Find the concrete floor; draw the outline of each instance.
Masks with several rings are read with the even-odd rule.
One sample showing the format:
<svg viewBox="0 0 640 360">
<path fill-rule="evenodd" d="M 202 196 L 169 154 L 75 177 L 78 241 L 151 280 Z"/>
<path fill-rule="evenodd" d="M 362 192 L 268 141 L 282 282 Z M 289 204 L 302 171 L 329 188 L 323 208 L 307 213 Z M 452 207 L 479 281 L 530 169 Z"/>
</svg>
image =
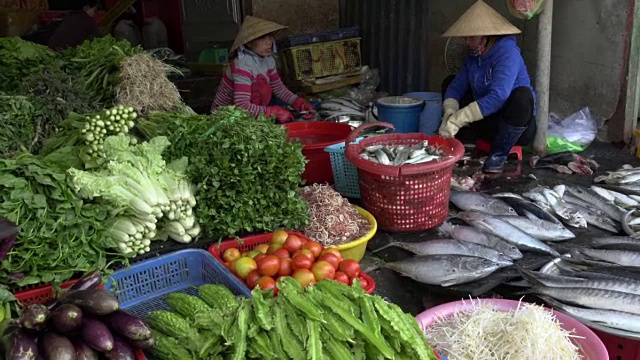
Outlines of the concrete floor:
<svg viewBox="0 0 640 360">
<path fill-rule="evenodd" d="M 517 272 L 513 267 L 500 270 L 486 279 L 469 285 L 446 289 L 441 287 L 425 285 L 399 275 L 389 269 L 376 269 L 369 272 L 376 282 L 376 293 L 399 305 L 405 311 L 415 315 L 431 307 L 451 301 L 472 297 L 497 297 L 517 299 L 523 296 L 515 293 L 522 289 L 509 286 L 501 283 L 519 278 Z M 519 193 L 538 185 L 552 186 L 563 183 L 590 185 L 592 181 L 592 176 L 560 174 L 550 169 L 534 169 L 529 166 L 527 156 L 521 166 L 521 170 L 518 176 L 517 161 L 511 159 L 506 174 L 487 177 L 482 181 L 480 191 L 495 192 L 509 191 Z M 395 248 L 386 249 L 374 254 L 370 252 L 392 241 L 418 242 L 438 238 L 437 230 L 431 230 L 420 233 L 406 234 L 393 234 L 379 231 L 369 243 L 365 257 L 362 261 L 363 270 L 375 263 L 374 257 L 386 261 L 396 261 L 411 256 L 408 252 Z M 586 157 L 592 156 L 601 166 L 595 175 L 614 170 L 625 164 L 640 165 L 640 161 L 626 152 L 604 143 L 593 143 L 581 156 Z M 537 269 L 550 260 L 550 257 L 526 253 L 525 258 L 517 264 L 530 269 Z M 454 170 L 454 174 L 468 175 L 480 170 L 479 164 L 459 167 Z M 588 232 L 599 232 L 590 227 Z"/>
</svg>

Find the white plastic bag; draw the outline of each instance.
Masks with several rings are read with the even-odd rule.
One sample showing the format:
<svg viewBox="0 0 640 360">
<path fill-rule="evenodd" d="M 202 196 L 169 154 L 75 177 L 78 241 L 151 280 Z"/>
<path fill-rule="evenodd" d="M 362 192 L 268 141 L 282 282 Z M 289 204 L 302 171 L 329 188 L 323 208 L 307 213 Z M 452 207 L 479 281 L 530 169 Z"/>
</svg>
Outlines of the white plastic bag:
<svg viewBox="0 0 640 360">
<path fill-rule="evenodd" d="M 598 130 L 596 122 L 591 115 L 589 108 L 586 107 L 573 114 L 561 121 L 556 114 L 550 112 L 549 123 L 548 136 L 554 136 L 565 140 L 581 147 L 586 148 L 596 137 Z"/>
</svg>

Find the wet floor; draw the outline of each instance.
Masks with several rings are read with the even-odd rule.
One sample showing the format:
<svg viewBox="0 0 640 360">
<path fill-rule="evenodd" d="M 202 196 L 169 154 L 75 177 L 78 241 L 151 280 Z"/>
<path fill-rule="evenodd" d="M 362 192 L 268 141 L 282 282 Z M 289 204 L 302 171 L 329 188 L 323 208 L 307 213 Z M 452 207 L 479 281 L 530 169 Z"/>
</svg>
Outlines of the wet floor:
<svg viewBox="0 0 640 360">
<path fill-rule="evenodd" d="M 518 299 L 524 295 L 517 293 L 523 289 L 505 284 L 519 277 L 515 268 L 506 268 L 498 271 L 482 281 L 447 289 L 440 287 L 426 285 L 398 275 L 391 270 L 383 269 L 371 270 L 370 275 L 376 280 L 376 293 L 399 305 L 405 311 L 415 315 L 427 308 L 451 301 L 472 297 L 500 297 Z M 514 158 L 510 160 L 505 173 L 500 175 L 485 176 L 480 182 L 479 187 L 480 191 L 493 192 L 512 192 L 521 193 L 538 185 L 553 186 L 564 183 L 591 185 L 593 177 L 606 171 L 617 170 L 622 164 L 630 164 L 640 167 L 640 161 L 624 150 L 618 149 L 609 144 L 594 143 L 580 156 L 587 157 L 592 156 L 601 166 L 595 174 L 591 176 L 572 174 L 573 175 L 562 174 L 550 169 L 534 169 L 528 164 L 528 155 L 519 166 Z M 411 256 L 408 252 L 395 248 L 388 248 L 372 255 L 372 251 L 392 241 L 416 242 L 439 238 L 436 229 L 412 234 L 392 234 L 381 231 L 368 243 L 367 253 L 362 261 L 363 268 L 374 265 L 377 259 L 387 261 L 396 261 Z M 526 253 L 525 259 L 517 264 L 530 269 L 537 269 L 552 259 L 548 256 Z M 454 175 L 469 176 L 479 173 L 481 166 L 477 161 L 469 161 L 454 170 Z M 597 232 L 590 227 L 588 231 Z"/>
</svg>

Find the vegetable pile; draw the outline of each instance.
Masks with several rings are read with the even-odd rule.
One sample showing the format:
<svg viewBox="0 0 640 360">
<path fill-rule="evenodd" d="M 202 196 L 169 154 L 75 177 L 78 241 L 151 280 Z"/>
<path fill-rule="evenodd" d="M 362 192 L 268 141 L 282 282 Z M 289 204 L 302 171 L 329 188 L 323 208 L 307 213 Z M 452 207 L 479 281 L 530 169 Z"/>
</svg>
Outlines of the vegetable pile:
<svg viewBox="0 0 640 360">
<path fill-rule="evenodd" d="M 324 248 L 321 244 L 282 230 L 278 230 L 273 234 L 271 243 L 258 245 L 252 250 L 244 254 L 234 247 L 225 250 L 222 257 L 227 267 L 236 275 L 243 280 L 251 290 L 258 286 L 264 290 L 275 289 L 277 278 L 292 276 L 301 286 L 307 286 L 323 280 L 332 280 L 351 285 L 357 278 L 365 289 L 369 286 L 367 279 L 362 276 L 360 266 L 357 261 L 343 258 L 340 251 L 335 248 Z"/>
<path fill-rule="evenodd" d="M 159 360 L 190 359 L 336 359 L 436 359 L 415 319 L 395 305 L 387 302 L 377 296 L 368 295 L 356 283 L 352 287 L 333 281 L 324 281 L 312 286 L 304 288 L 291 278 L 285 277 L 278 281 L 279 296 L 273 297 L 273 292 L 262 292 L 259 288 L 252 291 L 253 298 L 238 300 L 224 287 L 217 285 L 206 285 L 199 288 L 199 297 L 183 294 L 172 294 L 167 301 L 172 311 L 159 311 L 150 313 L 147 319 L 157 340 L 151 351 Z"/>
<path fill-rule="evenodd" d="M 53 65 L 55 61 L 55 53 L 51 51 L 48 47 L 25 41 L 17 37 L 0 38 L 0 70 L 0 92 L 4 92 L 9 93 L 20 87 L 20 84 L 28 77 L 33 74 L 37 74 L 43 71 L 48 67 Z"/>
<path fill-rule="evenodd" d="M 2 336 L 2 346 L 6 360 L 33 360 L 37 359 L 52 360 L 96 359 L 100 356 L 110 360 L 135 360 L 135 349 L 147 349 L 154 345 L 155 340 L 150 330 L 142 320 L 119 309 L 117 297 L 98 289 L 102 275 L 96 271 L 87 274 L 59 297 L 47 305 L 33 304 L 23 309 L 19 319 L 6 318 L 0 325 Z"/>
<path fill-rule="evenodd" d="M 300 183 L 306 160 L 301 151 L 303 145 L 288 141 L 285 128 L 273 124 L 262 118 L 257 120 L 246 111 L 231 106 L 219 109 L 214 115 L 189 115 L 165 112 L 152 113 L 148 120 L 140 120 L 137 130 L 148 138 L 156 136 L 167 136 L 171 144 L 166 153 L 169 161 L 185 156 L 190 159 L 186 173 L 196 189 L 196 218 L 202 227 L 203 235 L 213 239 L 230 237 L 247 232 L 272 231 L 278 227 L 299 228 L 309 220 L 306 203 L 300 199 Z"/>
<path fill-rule="evenodd" d="M 358 212 L 351 204 L 329 185 L 313 184 L 302 189 L 301 197 L 308 203 L 311 221 L 303 230 L 303 233 L 310 238 L 326 246 L 343 244 L 359 238 L 363 236 L 370 230 L 371 226 Z"/>
<path fill-rule="evenodd" d="M 469 311 L 460 312 L 449 318 L 442 319 L 425 329 L 426 337 L 435 350 L 452 360 L 481 359 L 514 359 L 529 360 L 538 359 L 548 355 L 555 359 L 577 360 L 581 358 L 577 348 L 569 339 L 576 336 L 562 328 L 559 322 L 552 313 L 543 307 L 532 304 L 523 305 L 512 311 L 504 311 L 498 310 L 486 303 L 481 303 Z"/>
</svg>

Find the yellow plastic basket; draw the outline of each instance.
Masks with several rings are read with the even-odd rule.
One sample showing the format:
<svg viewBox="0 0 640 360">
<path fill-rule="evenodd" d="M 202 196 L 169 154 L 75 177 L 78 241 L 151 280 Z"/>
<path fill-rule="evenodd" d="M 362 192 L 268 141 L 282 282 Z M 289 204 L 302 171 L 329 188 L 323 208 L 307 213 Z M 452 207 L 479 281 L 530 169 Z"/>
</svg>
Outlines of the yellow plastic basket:
<svg viewBox="0 0 640 360">
<path fill-rule="evenodd" d="M 283 50 L 284 60 L 283 66 L 287 77 L 294 80 L 301 80 L 359 72 L 361 68 L 360 38 L 351 38 L 349 39 L 319 43 L 299 46 L 288 48 Z"/>
<path fill-rule="evenodd" d="M 336 247 L 341 253 L 344 259 L 350 259 L 360 261 L 364 256 L 368 242 L 373 238 L 377 231 L 377 222 L 373 215 L 364 209 L 354 205 L 359 214 L 371 224 L 371 228 L 369 232 L 360 238 L 350 242 L 336 246 Z"/>
</svg>

